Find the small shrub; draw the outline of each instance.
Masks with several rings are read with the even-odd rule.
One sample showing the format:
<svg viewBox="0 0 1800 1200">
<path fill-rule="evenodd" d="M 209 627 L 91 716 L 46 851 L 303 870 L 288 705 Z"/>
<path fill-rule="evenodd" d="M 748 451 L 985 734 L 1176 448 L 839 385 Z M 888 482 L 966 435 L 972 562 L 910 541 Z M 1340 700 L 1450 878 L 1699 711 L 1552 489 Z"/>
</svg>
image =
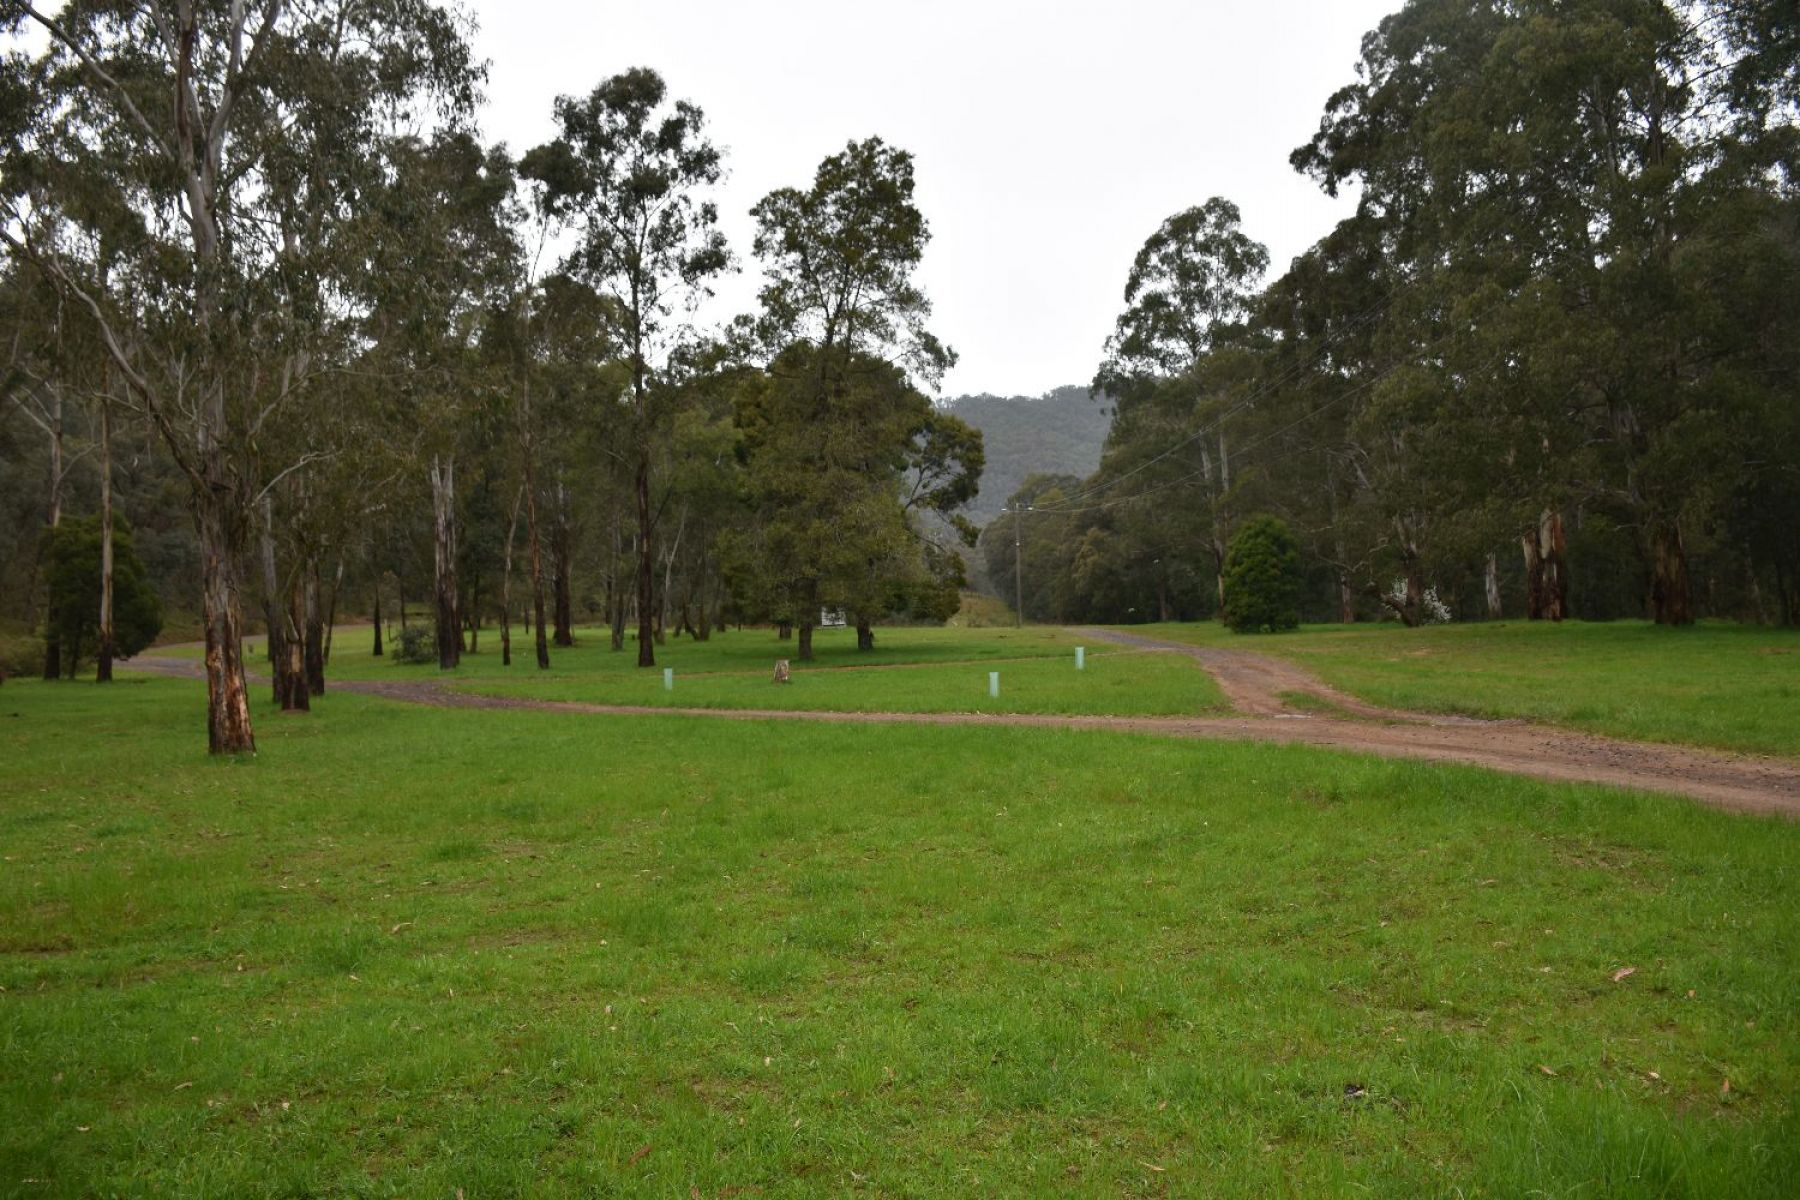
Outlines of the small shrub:
<svg viewBox="0 0 1800 1200">
<path fill-rule="evenodd" d="M 45 648 L 41 637 L 26 634 L 14 635 L 0 634 L 0 682 L 10 677 L 27 677 L 34 676 L 42 671 Z"/>
<path fill-rule="evenodd" d="M 389 656 L 393 662 L 415 664 L 437 662 L 436 628 L 422 624 L 405 626 L 389 645 Z"/>
<path fill-rule="evenodd" d="M 1226 622 L 1236 633 L 1273 632 L 1295 629 L 1299 623 L 1299 599 L 1303 581 L 1298 543 L 1284 522 L 1272 516 L 1260 516 L 1245 522 L 1231 542 L 1224 566 L 1224 599 Z"/>
</svg>

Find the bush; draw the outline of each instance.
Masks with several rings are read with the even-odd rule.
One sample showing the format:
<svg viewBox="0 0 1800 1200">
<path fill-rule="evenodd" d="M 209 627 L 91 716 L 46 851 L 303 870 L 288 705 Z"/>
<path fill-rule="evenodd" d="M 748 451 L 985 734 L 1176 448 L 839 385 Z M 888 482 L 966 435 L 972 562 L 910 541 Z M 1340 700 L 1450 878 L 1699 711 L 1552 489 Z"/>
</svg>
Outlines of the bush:
<svg viewBox="0 0 1800 1200">
<path fill-rule="evenodd" d="M 402 628 L 400 635 L 389 643 L 389 655 L 392 661 L 403 663 L 435 663 L 438 659 L 435 627 L 423 624 L 415 624 Z"/>
<path fill-rule="evenodd" d="M 1243 524 L 1228 549 L 1224 571 L 1225 622 L 1238 633 L 1275 632 L 1297 628 L 1299 621 L 1299 601 L 1303 577 L 1298 543 L 1285 523 L 1272 516 L 1259 516 Z"/>
<path fill-rule="evenodd" d="M 12 635 L 0 632 L 0 681 L 15 677 L 30 677 L 42 672 L 45 648 L 41 637 L 28 634 Z"/>
</svg>

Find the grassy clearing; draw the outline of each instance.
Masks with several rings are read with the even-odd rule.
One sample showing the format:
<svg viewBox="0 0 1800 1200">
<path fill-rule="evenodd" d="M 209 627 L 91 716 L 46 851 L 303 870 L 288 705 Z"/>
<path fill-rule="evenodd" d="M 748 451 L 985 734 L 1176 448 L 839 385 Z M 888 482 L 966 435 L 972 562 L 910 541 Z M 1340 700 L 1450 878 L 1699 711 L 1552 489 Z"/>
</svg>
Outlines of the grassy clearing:
<svg viewBox="0 0 1800 1200">
<path fill-rule="evenodd" d="M 35 1196 L 307 1194 L 386 1195 L 1321 1195 L 1790 1196 L 1800 1190 L 1797 826 L 1718 813 L 1676 800 L 1286 747 L 1192 743 L 1069 731 L 820 727 L 425 710 L 332 693 L 308 717 L 280 719 L 259 702 L 261 758 L 245 765 L 203 761 L 195 683 L 154 679 L 99 687 L 10 682 L 0 694 L 0 1192 Z"/>
<path fill-rule="evenodd" d="M 1087 647 L 1086 670 L 1074 670 L 1073 648 L 1085 642 L 1075 631 L 1055 628 L 969 629 L 920 627 L 879 631 L 876 652 L 857 652 L 852 629 L 819 630 L 815 640 L 815 663 L 792 663 L 792 682 L 783 688 L 771 682 L 774 661 L 795 651 L 766 628 L 720 633 L 704 644 L 678 638 L 657 649 L 658 670 L 638 669 L 633 642 L 622 652 L 611 651 L 605 629 L 581 629 L 574 648 L 553 649 L 551 670 L 537 671 L 530 644 L 516 640 L 513 667 L 501 667 L 498 638 L 490 635 L 455 671 L 442 672 L 433 664 L 401 664 L 372 657 L 367 629 L 345 628 L 336 636 L 329 678 L 443 680 L 482 694 L 595 703 L 716 708 L 893 712 L 1006 712 L 1058 714 L 1191 715 L 1226 711 L 1223 697 L 1211 677 L 1185 656 L 1127 651 L 1103 644 Z M 1001 696 L 989 699 L 988 672 L 1001 672 Z M 676 670 L 676 688 L 665 692 L 660 667 Z"/>
<path fill-rule="evenodd" d="M 1405 629 L 1396 625 L 1311 626 L 1291 635 L 1252 637 L 1234 635 L 1213 622 L 1132 627 L 1132 632 L 1207 645 L 1223 645 L 1281 655 L 1309 668 L 1332 685 L 1377 704 L 1418 710 L 1529 719 L 1633 738 L 1800 756 L 1800 632 L 1720 623 L 1670 630 L 1642 622 L 1544 624 L 1498 622 Z"/>
<path fill-rule="evenodd" d="M 1090 652 L 1084 670 L 1076 671 L 1071 658 L 976 659 L 961 663 L 803 669 L 797 666 L 787 687 L 773 686 L 769 671 L 688 673 L 677 667 L 674 690 L 665 690 L 660 672 L 637 671 L 548 677 L 516 670 L 504 679 L 485 678 L 464 688 L 484 694 L 604 703 L 715 708 L 879 712 L 955 712 L 1153 715 L 1190 715 L 1228 711 L 1218 687 L 1193 659 L 1180 654 Z M 999 698 L 988 695 L 988 672 L 1001 674 Z"/>
<path fill-rule="evenodd" d="M 796 670 L 1072 656 L 1074 647 L 1085 642 L 1075 631 L 1057 626 L 975 630 L 945 627 L 877 628 L 877 648 L 869 653 L 856 650 L 854 630 L 840 627 L 815 631 L 813 664 L 792 662 Z M 400 664 L 388 656 L 373 658 L 370 626 L 339 626 L 333 637 L 332 674 L 347 678 L 444 677 L 475 680 L 509 677 L 522 669 L 535 670 L 532 641 L 514 628 L 514 667 L 502 667 L 498 631 L 491 627 L 482 631 L 478 654 L 466 654 L 461 668 L 445 677 L 433 664 Z M 795 659 L 797 641 L 779 639 L 771 628 L 716 631 L 707 643 L 677 637 L 656 648 L 657 665 L 670 665 L 685 672 L 757 672 L 768 676 L 776 659 Z M 610 650 L 608 631 L 602 627 L 577 627 L 575 647 L 551 647 L 552 668 L 542 679 L 637 673 L 635 638 L 629 634 L 623 651 Z M 191 645 L 157 652 L 200 659 L 201 649 Z M 254 658 L 261 656 L 262 637 L 246 639 Z"/>
</svg>

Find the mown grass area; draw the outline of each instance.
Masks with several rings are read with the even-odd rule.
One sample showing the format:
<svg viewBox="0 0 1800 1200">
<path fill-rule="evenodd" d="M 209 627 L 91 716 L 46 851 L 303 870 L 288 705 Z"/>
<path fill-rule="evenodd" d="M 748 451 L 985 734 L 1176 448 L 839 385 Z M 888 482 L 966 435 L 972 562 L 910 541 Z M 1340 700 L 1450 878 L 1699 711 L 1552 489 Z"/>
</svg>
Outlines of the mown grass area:
<svg viewBox="0 0 1800 1200">
<path fill-rule="evenodd" d="M 853 629 L 821 629 L 815 636 L 815 662 L 791 661 L 796 647 L 766 628 L 718 632 L 706 643 L 676 638 L 657 648 L 657 669 L 638 669 L 634 641 L 615 653 L 604 629 L 578 629 L 574 648 L 552 648 L 552 668 L 538 671 L 531 643 L 516 636 L 513 666 L 502 667 L 498 638 L 490 632 L 454 671 L 372 657 L 370 630 L 349 626 L 336 634 L 328 679 L 437 679 L 482 694 L 605 704 L 882 712 L 1008 712 L 1061 714 L 1184 715 L 1226 712 L 1223 696 L 1209 675 L 1186 656 L 1126 651 L 1061 628 L 991 629 L 904 627 L 880 630 L 874 652 L 858 652 Z M 790 658 L 791 682 L 783 687 L 771 682 L 776 659 Z M 1001 673 L 1000 698 L 988 695 L 988 672 Z M 665 691 L 661 667 L 675 670 L 675 688 Z M 1085 670 L 1074 669 L 1075 646 L 1086 648 Z M 259 662 L 261 638 L 251 640 L 252 663 Z"/>
<path fill-rule="evenodd" d="M 1791 1196 L 1800 1190 L 1800 947 L 1800 826 L 1715 812 L 1678 800 L 1280 746 L 1200 743 L 1070 731 L 871 727 L 431 710 L 331 692 L 308 717 L 278 718 L 258 694 L 260 757 L 240 764 L 205 761 L 198 684 L 148 679 L 102 687 L 13 681 L 0 692 L 0 1192 L 23 1195 L 1186 1195 Z"/>
<path fill-rule="evenodd" d="M 1708 622 L 1689 629 L 1661 628 L 1645 622 L 1587 623 L 1494 622 L 1405 629 L 1395 624 L 1308 626 L 1292 634 L 1239 636 L 1211 622 L 1130 627 L 1130 632 L 1199 644 L 1227 646 L 1280 655 L 1305 666 L 1336 687 L 1377 704 L 1416 710 L 1531 719 L 1625 737 L 1800 756 L 1800 631 Z"/>
<path fill-rule="evenodd" d="M 712 708 L 876 712 L 954 712 L 1149 715 L 1223 714 L 1229 710 L 1216 683 L 1190 656 L 1154 653 L 1090 652 L 1083 670 L 1076 670 L 1072 657 L 1004 659 L 982 658 L 956 663 L 810 669 L 795 663 L 789 685 L 774 686 L 770 672 L 689 672 L 677 666 L 672 688 L 666 690 L 660 670 L 540 676 L 535 670 L 515 671 L 504 677 L 482 677 L 464 688 L 483 694 L 598 703 Z M 999 672 L 1000 696 L 989 695 L 989 672 Z"/>
<path fill-rule="evenodd" d="M 671 638 L 655 648 L 658 666 L 672 665 L 684 672 L 759 672 L 767 676 L 778 659 L 788 659 L 796 670 L 1072 656 L 1075 646 L 1087 643 L 1073 628 L 1045 627 L 970 629 L 926 626 L 877 628 L 875 650 L 865 652 L 857 650 L 854 630 L 841 627 L 815 630 L 813 663 L 796 662 L 797 640 L 781 640 L 771 628 L 720 629 L 705 643 L 686 637 Z M 522 670 L 535 671 L 534 642 L 515 626 L 512 634 L 513 667 L 502 667 L 500 633 L 492 626 L 481 630 L 477 653 L 464 655 L 462 666 L 452 673 L 441 673 L 435 664 L 403 664 L 392 658 L 393 639 L 389 637 L 383 658 L 372 655 L 372 626 L 346 625 L 337 627 L 333 638 L 332 673 L 345 678 L 505 678 Z M 550 646 L 552 665 L 542 679 L 637 673 L 635 635 L 629 632 L 623 650 L 613 651 L 605 627 L 577 627 L 574 647 Z M 155 652 L 198 659 L 203 654 L 199 646 L 190 645 Z M 245 640 L 253 662 L 261 660 L 263 639 L 260 635 Z M 1107 646 L 1089 647 L 1090 653 L 1107 650 Z"/>
</svg>

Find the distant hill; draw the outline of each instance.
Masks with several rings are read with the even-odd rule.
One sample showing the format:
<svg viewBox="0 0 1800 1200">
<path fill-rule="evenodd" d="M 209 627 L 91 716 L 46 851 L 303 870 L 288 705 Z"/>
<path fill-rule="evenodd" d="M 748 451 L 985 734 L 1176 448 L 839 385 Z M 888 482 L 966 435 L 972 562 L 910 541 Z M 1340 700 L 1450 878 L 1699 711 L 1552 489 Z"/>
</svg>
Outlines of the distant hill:
<svg viewBox="0 0 1800 1200">
<path fill-rule="evenodd" d="M 998 516 L 1008 498 L 1031 473 L 1056 473 L 1086 477 L 1098 467 L 1111 420 L 1112 406 L 1106 399 L 1091 399 L 1086 386 L 1076 385 L 1056 389 L 1041 397 L 978 395 L 957 397 L 944 403 L 949 412 L 983 431 L 986 457 L 979 495 L 969 508 L 969 518 L 982 527 Z"/>
</svg>

